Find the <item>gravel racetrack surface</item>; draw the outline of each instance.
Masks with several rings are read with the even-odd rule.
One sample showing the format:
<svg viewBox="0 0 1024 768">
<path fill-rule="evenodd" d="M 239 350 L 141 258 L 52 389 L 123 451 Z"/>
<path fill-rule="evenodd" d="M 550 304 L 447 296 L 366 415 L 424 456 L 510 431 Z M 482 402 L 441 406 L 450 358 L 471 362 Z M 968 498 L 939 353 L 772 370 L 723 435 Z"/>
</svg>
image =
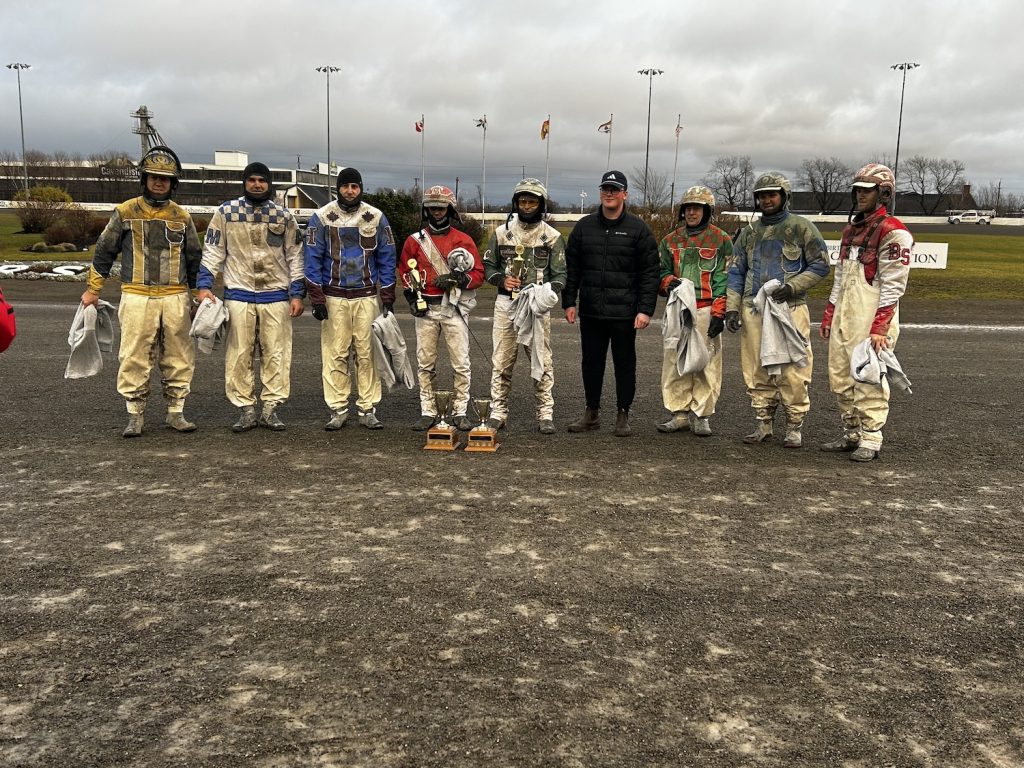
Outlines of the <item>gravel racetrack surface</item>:
<svg viewBox="0 0 1024 768">
<path fill-rule="evenodd" d="M 557 435 L 536 433 L 526 357 L 517 363 L 510 421 L 495 455 L 423 451 L 423 435 L 407 429 L 419 413 L 415 391 L 387 394 L 378 411 L 386 429 L 323 431 L 317 323 L 308 313 L 296 321 L 291 401 L 280 411 L 288 431 L 231 433 L 235 412 L 223 395 L 223 353 L 200 356 L 187 413 L 201 428 L 184 436 L 163 428 L 160 398 L 152 397 L 143 438 L 122 440 L 125 413 L 114 387 L 116 356 L 93 379 L 65 381 L 66 335 L 82 285 L 6 281 L 3 290 L 18 309 L 19 337 L 0 359 L 0 607 L 0 764 L 7 766 L 460 766 L 844 766 L 1024 766 L 1024 554 L 1021 407 L 1024 319 L 1020 305 L 922 305 L 906 300 L 898 354 L 915 387 L 913 396 L 895 394 L 881 460 L 863 466 L 816 448 L 839 434 L 839 419 L 827 386 L 825 345 L 814 337 L 815 379 L 803 450 L 740 443 L 753 421 L 739 372 L 737 339 L 727 336 L 723 394 L 710 438 L 660 434 L 660 334 L 653 328 L 641 334 L 633 438 L 615 439 L 610 361 L 601 432 L 572 436 L 563 427 L 583 409 L 577 329 L 553 318 Z M 474 395 L 486 396 L 490 360 L 473 344 Z M 470 327 L 490 354 L 490 305 L 485 296 Z M 984 328 L 915 327 L 961 321 Z M 451 383 L 443 362 L 438 382 Z"/>
</svg>

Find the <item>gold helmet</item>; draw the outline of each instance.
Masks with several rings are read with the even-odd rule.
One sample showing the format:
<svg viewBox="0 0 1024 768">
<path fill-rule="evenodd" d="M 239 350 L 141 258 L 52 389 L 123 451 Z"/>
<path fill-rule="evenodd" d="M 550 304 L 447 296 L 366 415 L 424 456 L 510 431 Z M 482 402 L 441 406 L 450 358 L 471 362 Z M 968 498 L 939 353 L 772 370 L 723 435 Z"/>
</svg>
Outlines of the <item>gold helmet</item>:
<svg viewBox="0 0 1024 768">
<path fill-rule="evenodd" d="M 706 224 L 710 219 L 713 213 L 715 206 L 715 198 L 712 190 L 705 186 L 701 185 L 696 185 L 687 189 L 684 194 L 679 208 L 678 217 L 681 222 L 684 218 L 685 208 L 689 205 L 701 205 L 704 209 L 704 215 L 702 216 L 701 225 Z"/>
<path fill-rule="evenodd" d="M 687 189 L 682 198 L 682 205 L 695 204 L 710 206 L 713 210 L 715 206 L 715 198 L 713 192 L 707 186 L 697 185 Z"/>
<path fill-rule="evenodd" d="M 868 163 L 855 174 L 852 187 L 870 188 L 878 186 L 880 195 L 883 200 L 891 198 L 895 191 L 895 177 L 893 171 L 887 166 L 876 163 Z M 851 191 L 854 196 L 855 191 Z"/>
<path fill-rule="evenodd" d="M 146 174 L 167 177 L 177 181 L 181 172 L 181 165 L 175 153 L 169 147 L 157 145 L 151 148 L 143 157 L 140 162 L 140 176 L 144 178 Z"/>
</svg>

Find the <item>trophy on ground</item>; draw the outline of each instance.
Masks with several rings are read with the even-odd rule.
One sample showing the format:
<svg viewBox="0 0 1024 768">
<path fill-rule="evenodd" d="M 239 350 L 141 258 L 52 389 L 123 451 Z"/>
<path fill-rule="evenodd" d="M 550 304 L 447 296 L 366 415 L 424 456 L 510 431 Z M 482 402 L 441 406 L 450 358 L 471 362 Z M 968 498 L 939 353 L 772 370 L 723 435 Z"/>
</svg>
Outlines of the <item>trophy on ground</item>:
<svg viewBox="0 0 1024 768">
<path fill-rule="evenodd" d="M 468 432 L 465 452 L 495 452 L 499 446 L 497 442 L 497 430 L 486 426 L 486 423 L 490 416 L 491 408 L 491 400 L 484 398 L 473 398 L 472 403 L 474 412 L 480 423 Z"/>
<path fill-rule="evenodd" d="M 453 396 L 453 391 L 435 390 L 434 396 L 437 409 L 438 422 L 427 430 L 425 449 L 432 450 L 454 451 L 459 448 L 461 444 L 458 440 L 458 433 L 454 426 L 448 424 L 446 420 Z"/>
<path fill-rule="evenodd" d="M 427 303 L 423 295 L 423 279 L 422 275 L 417 268 L 418 261 L 411 257 L 407 262 L 410 287 L 415 292 L 415 307 L 418 312 L 425 312 L 428 307 Z"/>
<path fill-rule="evenodd" d="M 511 261 L 510 266 L 510 275 L 515 278 L 522 280 L 524 270 L 525 260 L 522 256 L 526 249 L 521 245 L 517 245 L 515 249 L 516 255 Z M 511 290 L 511 298 L 514 302 L 518 297 L 520 290 Z"/>
</svg>

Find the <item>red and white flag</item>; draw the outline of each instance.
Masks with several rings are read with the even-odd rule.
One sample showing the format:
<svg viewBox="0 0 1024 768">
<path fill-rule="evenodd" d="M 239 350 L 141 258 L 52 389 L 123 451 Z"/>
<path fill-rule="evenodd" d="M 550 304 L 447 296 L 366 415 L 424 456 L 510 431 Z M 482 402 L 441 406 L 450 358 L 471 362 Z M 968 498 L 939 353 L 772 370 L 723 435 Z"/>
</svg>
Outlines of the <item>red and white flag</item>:
<svg viewBox="0 0 1024 768">
<path fill-rule="evenodd" d="M 416 132 L 424 132 L 424 120 L 421 119 L 420 121 L 416 121 L 414 125 Z"/>
<path fill-rule="evenodd" d="M 541 140 L 545 140 L 548 136 L 550 132 L 550 121 L 551 120 L 547 119 L 543 121 L 540 131 L 540 136 Z"/>
<path fill-rule="evenodd" d="M 598 132 L 607 133 L 611 133 L 612 129 L 612 119 L 598 126 Z"/>
</svg>

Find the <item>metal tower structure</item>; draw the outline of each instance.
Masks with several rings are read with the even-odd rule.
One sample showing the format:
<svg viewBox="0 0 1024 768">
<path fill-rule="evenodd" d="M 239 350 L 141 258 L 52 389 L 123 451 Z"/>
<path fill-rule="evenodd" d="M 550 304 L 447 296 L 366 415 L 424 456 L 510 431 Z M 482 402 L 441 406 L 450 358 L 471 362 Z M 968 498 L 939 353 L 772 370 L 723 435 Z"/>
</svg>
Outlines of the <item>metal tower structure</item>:
<svg viewBox="0 0 1024 768">
<path fill-rule="evenodd" d="M 154 116 L 145 105 L 141 105 L 136 112 L 130 114 L 136 121 L 135 127 L 133 127 L 132 132 L 140 135 L 140 157 L 143 157 L 153 146 L 162 145 L 166 146 L 166 143 L 151 121 Z"/>
</svg>

